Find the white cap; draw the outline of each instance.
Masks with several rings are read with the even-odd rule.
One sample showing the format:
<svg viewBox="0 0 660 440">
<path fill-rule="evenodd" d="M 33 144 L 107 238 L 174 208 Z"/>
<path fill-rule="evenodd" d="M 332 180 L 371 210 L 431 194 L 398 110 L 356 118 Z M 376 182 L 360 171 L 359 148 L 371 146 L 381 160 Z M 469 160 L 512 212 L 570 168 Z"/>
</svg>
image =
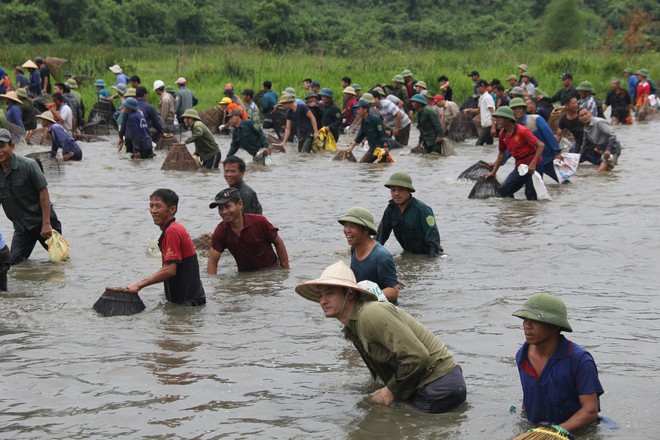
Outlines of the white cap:
<svg viewBox="0 0 660 440">
<path fill-rule="evenodd" d="M 122 73 L 122 68 L 118 65 L 116 64 L 112 66 L 108 69 L 112 72 L 116 74 Z"/>
<path fill-rule="evenodd" d="M 164 87 L 164 82 L 160 80 L 156 80 L 153 84 L 153 89 L 154 91 L 162 87 Z"/>
</svg>

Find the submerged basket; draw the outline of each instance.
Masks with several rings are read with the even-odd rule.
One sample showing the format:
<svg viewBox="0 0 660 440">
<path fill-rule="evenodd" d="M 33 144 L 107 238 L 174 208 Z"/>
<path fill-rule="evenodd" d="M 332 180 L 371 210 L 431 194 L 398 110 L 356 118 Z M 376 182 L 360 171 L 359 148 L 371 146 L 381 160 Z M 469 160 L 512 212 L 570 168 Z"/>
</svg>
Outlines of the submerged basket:
<svg viewBox="0 0 660 440">
<path fill-rule="evenodd" d="M 161 168 L 161 170 L 174 171 L 195 171 L 199 170 L 199 166 L 190 153 L 184 144 L 177 143 L 173 143 L 170 150 L 165 159 Z"/>
</svg>

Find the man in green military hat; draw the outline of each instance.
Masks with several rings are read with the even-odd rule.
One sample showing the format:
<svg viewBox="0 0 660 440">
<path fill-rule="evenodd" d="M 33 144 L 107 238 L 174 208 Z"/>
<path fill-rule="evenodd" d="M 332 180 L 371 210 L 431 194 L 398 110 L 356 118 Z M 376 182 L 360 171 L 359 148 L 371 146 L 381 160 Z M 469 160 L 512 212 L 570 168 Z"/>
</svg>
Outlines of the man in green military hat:
<svg viewBox="0 0 660 440">
<path fill-rule="evenodd" d="M 589 352 L 564 337 L 561 331 L 572 332 L 564 302 L 556 296 L 546 293 L 538 293 L 531 296 L 520 309 L 512 315 L 523 319 L 525 342 L 516 354 L 516 359 L 523 392 L 523 403 L 527 418 L 533 423 L 544 423 L 556 424 L 567 431 L 573 432 L 586 426 L 597 420 L 600 408 L 599 397 L 604 391 L 599 381 L 596 364 Z"/>
<path fill-rule="evenodd" d="M 576 89 L 579 95 L 578 108 L 587 108 L 594 116 L 598 116 L 598 106 L 593 96 L 595 92 L 592 84 L 588 81 L 582 81 Z"/>
<path fill-rule="evenodd" d="M 413 152 L 420 151 L 424 153 L 430 153 L 435 152 L 441 154 L 445 154 L 443 147 L 444 142 L 442 125 L 436 112 L 428 105 L 425 97 L 420 94 L 416 94 L 411 98 L 410 103 L 414 111 L 418 113 L 418 129 L 420 133 L 419 141 L 417 147 L 413 149 Z"/>
<path fill-rule="evenodd" d="M 386 243 L 392 231 L 394 231 L 395 237 L 403 249 L 408 252 L 427 255 L 431 257 L 444 253 L 440 241 L 440 236 L 433 211 L 429 206 L 415 198 L 412 194 L 415 190 L 410 175 L 403 172 L 395 172 L 389 179 L 384 186 L 390 189 L 391 198 L 380 222 L 377 233 L 376 240 L 383 245 Z"/>
<path fill-rule="evenodd" d="M 410 98 L 407 89 L 403 86 L 405 86 L 405 81 L 402 75 L 396 75 L 392 78 L 393 86 L 393 90 L 392 94 L 402 101 L 404 106 L 407 107 L 408 102 Z"/>
<path fill-rule="evenodd" d="M 210 130 L 202 121 L 198 113 L 195 109 L 189 108 L 182 113 L 181 117 L 186 126 L 190 128 L 191 132 L 191 136 L 184 141 L 186 145 L 194 142 L 195 148 L 194 154 L 200 158 L 202 167 L 209 169 L 218 169 L 221 158 L 221 154 L 219 147 Z"/>
<path fill-rule="evenodd" d="M 363 207 L 353 207 L 343 216 L 338 219 L 339 223 L 343 225 L 343 231 L 348 243 L 351 247 L 351 269 L 355 274 L 357 281 L 369 280 L 377 284 L 391 303 L 398 304 L 399 285 L 394 261 L 390 252 L 371 236 L 378 234 L 372 213 Z"/>
</svg>

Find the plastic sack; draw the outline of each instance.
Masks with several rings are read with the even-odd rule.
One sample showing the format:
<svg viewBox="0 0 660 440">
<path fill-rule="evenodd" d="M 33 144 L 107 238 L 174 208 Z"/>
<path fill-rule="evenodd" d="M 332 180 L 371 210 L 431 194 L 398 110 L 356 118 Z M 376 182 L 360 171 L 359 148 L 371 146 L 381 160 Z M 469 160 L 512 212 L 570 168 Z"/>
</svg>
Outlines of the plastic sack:
<svg viewBox="0 0 660 440">
<path fill-rule="evenodd" d="M 389 152 L 387 152 L 382 148 L 378 147 L 374 149 L 373 155 L 377 157 L 377 162 L 379 163 L 386 162 L 390 163 L 394 163 L 396 162 Z"/>
<path fill-rule="evenodd" d="M 532 176 L 532 182 L 537 196 L 537 200 L 552 200 L 543 181 L 542 176 L 537 172 L 535 170 Z M 521 176 L 528 174 L 529 170 L 528 165 L 523 164 L 518 167 L 518 171 Z"/>
<path fill-rule="evenodd" d="M 553 165 L 560 184 L 567 180 L 577 171 L 579 164 L 580 154 L 576 153 L 562 153 L 563 160 L 555 159 L 553 161 Z"/>
<path fill-rule="evenodd" d="M 52 262 L 61 262 L 67 260 L 70 252 L 70 247 L 68 243 L 60 233 L 53 229 L 51 237 L 46 240 L 49 255 Z"/>
<path fill-rule="evenodd" d="M 388 300 L 378 285 L 374 282 L 368 280 L 364 280 L 357 283 L 360 287 L 374 294 L 378 297 L 378 302 L 388 302 Z"/>
<path fill-rule="evenodd" d="M 327 127 L 323 127 L 318 131 L 319 137 L 324 143 L 324 147 L 326 151 L 337 152 L 337 144 L 335 139 L 331 131 Z"/>
</svg>

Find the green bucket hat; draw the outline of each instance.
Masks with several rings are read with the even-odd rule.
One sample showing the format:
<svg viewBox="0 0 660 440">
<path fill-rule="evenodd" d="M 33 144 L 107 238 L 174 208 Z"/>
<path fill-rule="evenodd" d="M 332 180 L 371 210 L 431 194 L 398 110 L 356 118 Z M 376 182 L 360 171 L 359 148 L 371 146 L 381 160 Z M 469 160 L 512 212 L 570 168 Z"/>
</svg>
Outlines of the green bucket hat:
<svg viewBox="0 0 660 440">
<path fill-rule="evenodd" d="M 499 106 L 501 107 L 497 108 L 493 114 L 493 116 L 500 117 L 502 117 L 510 119 L 515 122 L 517 120 L 516 119 L 511 108 L 507 106 Z"/>
<path fill-rule="evenodd" d="M 626 73 L 633 74 L 634 72 L 632 68 L 627 68 L 622 72 Z"/>
<path fill-rule="evenodd" d="M 405 82 L 402 75 L 395 75 L 392 79 L 393 82 L 397 82 L 403 84 Z"/>
<path fill-rule="evenodd" d="M 76 89 L 78 88 L 78 84 L 76 80 L 74 78 L 70 78 L 66 80 L 66 83 L 69 84 L 70 88 L 72 89 Z"/>
<path fill-rule="evenodd" d="M 165 92 L 173 94 L 177 92 L 176 91 L 173 86 L 168 86 L 166 87 L 165 88 Z"/>
<path fill-rule="evenodd" d="M 317 94 L 312 91 L 308 91 L 305 95 L 305 100 L 306 100 L 313 97 L 314 98 L 318 97 L 317 96 Z"/>
<path fill-rule="evenodd" d="M 521 98 L 514 98 L 510 101 L 509 106 L 512 109 L 516 107 L 526 107 L 526 105 L 525 101 Z"/>
<path fill-rule="evenodd" d="M 422 80 L 418 81 L 415 85 L 416 86 L 422 87 L 424 89 L 428 89 L 427 85 L 426 85 L 425 81 L 420 81 Z"/>
<path fill-rule="evenodd" d="M 332 99 L 334 98 L 334 94 L 331 88 L 323 88 L 319 91 L 318 95 L 320 96 L 324 96 L 330 99 Z"/>
<path fill-rule="evenodd" d="M 287 87 L 283 92 L 283 94 L 288 94 L 294 97 L 294 98 L 296 97 L 296 93 L 295 89 L 291 87 Z"/>
<path fill-rule="evenodd" d="M 372 94 L 370 93 L 365 93 L 361 96 L 360 100 L 363 100 L 369 103 L 369 104 L 373 104 L 374 102 L 374 98 Z"/>
<path fill-rule="evenodd" d="M 410 101 L 415 102 L 417 102 L 424 105 L 428 105 L 424 96 L 420 94 L 415 94 L 411 99 L 410 97 Z"/>
<path fill-rule="evenodd" d="M 636 73 L 637 75 L 641 75 L 647 78 L 649 77 L 649 73 L 648 69 L 644 68 L 640 68 Z"/>
<path fill-rule="evenodd" d="M 576 89 L 578 91 L 582 91 L 593 92 L 594 90 L 593 85 L 588 81 L 582 81 Z"/>
<path fill-rule="evenodd" d="M 544 293 L 539 293 L 531 296 L 525 303 L 521 309 L 513 313 L 513 315 L 522 319 L 528 319 L 558 326 L 563 330 L 569 332 L 573 332 L 568 320 L 566 307 L 563 301 L 559 298 L 550 294 Z"/>
<path fill-rule="evenodd" d="M 184 111 L 184 113 L 180 116 L 183 118 L 191 118 L 197 120 L 201 120 L 201 119 L 197 110 L 193 109 L 188 109 Z"/>
<path fill-rule="evenodd" d="M 389 180 L 384 184 L 385 187 L 390 188 L 393 186 L 403 187 L 408 189 L 412 192 L 415 192 L 415 189 L 412 184 L 412 180 L 410 176 L 406 173 L 402 172 L 396 172 L 390 176 Z"/>
<path fill-rule="evenodd" d="M 403 77 L 413 77 L 413 73 L 410 70 L 406 69 L 401 73 L 402 78 Z"/>
<path fill-rule="evenodd" d="M 365 226 L 369 229 L 370 235 L 374 235 L 377 234 L 377 229 L 374 222 L 374 218 L 370 211 L 364 208 L 360 207 L 354 207 L 349 209 L 345 215 L 338 219 L 338 222 L 343 225 L 348 222 L 360 225 Z"/>
<path fill-rule="evenodd" d="M 510 91 L 510 95 L 518 95 L 522 96 L 523 95 L 523 91 L 521 87 L 517 86 L 514 86 Z"/>
</svg>

